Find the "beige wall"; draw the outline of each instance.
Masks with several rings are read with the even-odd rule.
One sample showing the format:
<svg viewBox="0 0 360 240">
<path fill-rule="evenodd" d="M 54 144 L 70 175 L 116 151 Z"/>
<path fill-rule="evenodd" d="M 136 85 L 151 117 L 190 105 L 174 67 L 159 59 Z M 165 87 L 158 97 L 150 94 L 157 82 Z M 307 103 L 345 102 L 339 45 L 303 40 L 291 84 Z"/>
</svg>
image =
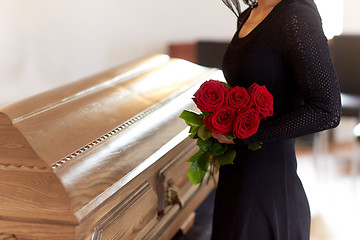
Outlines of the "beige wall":
<svg viewBox="0 0 360 240">
<path fill-rule="evenodd" d="M 226 40 L 230 38 L 235 28 L 235 18 L 220 0 L 184 0 L 178 1 L 168 0 L 1 0 L 0 2 L 0 104 L 8 103 L 25 97 L 99 72 L 132 60 L 159 53 L 166 53 L 168 44 L 172 42 L 183 41 L 193 41 L 199 39 L 211 39 Z"/>
<path fill-rule="evenodd" d="M 235 29 L 235 18 L 220 0 L 71 0 L 0 0 L 0 105 L 14 101 L 102 71 L 127 62 L 157 53 L 166 53 L 168 44 L 174 42 L 183 41 L 210 40 L 227 40 L 231 38 Z M 360 27 L 354 19 L 358 18 L 359 0 L 345 0 L 345 29 L 352 32 L 360 32 Z"/>
<path fill-rule="evenodd" d="M 360 34 L 360 1 L 358 0 L 343 0 L 344 2 L 344 27 L 343 29 L 344 33 L 349 34 Z"/>
</svg>

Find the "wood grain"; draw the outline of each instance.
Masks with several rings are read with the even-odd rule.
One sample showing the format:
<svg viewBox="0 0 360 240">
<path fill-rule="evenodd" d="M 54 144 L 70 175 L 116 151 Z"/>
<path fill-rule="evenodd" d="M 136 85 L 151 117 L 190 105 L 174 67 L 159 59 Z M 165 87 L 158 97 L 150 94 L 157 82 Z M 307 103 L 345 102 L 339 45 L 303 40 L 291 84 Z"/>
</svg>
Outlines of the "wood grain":
<svg viewBox="0 0 360 240">
<path fill-rule="evenodd" d="M 117 68 L 1 108 L 0 113 L 0 231 L 2 238 L 71 240 L 100 239 L 156 239 L 163 234 L 166 240 L 182 226 L 187 226 L 184 222 L 208 193 L 212 187 L 199 191 L 187 178 L 187 170 L 190 164 L 185 162 L 197 149 L 195 141 L 187 138 L 187 125 L 178 117 L 183 109 L 196 109 L 191 97 L 202 82 L 212 77 L 219 70 L 202 67 L 179 59 L 171 59 L 163 55 L 159 55 Z M 166 183 L 173 180 L 184 203 L 184 209 L 179 209 L 177 205 L 164 205 L 166 196 Z M 159 203 L 163 203 L 164 215 L 158 216 Z M 159 171 L 163 177 L 159 184 Z"/>
<path fill-rule="evenodd" d="M 71 225 L 77 225 L 77 220 L 72 213 L 67 195 L 64 188 L 54 174 L 50 173 L 27 171 L 6 170 L 1 172 L 0 177 L 0 218 L 12 221 L 38 222 L 41 223 L 59 223 Z"/>
<path fill-rule="evenodd" d="M 10 234 L 0 233 L 0 239 L 3 240 L 18 240 L 18 239 L 14 234 Z"/>
<path fill-rule="evenodd" d="M 40 158 L 34 151 L 30 145 L 26 140 L 22 134 L 14 126 L 8 125 L 0 125 L 0 167 L 5 168 L 10 168 L 12 167 L 22 169 L 22 168 L 26 169 L 51 170 Z"/>
<path fill-rule="evenodd" d="M 94 235 L 99 236 L 92 239 L 96 240 L 127 239 L 132 240 L 137 238 L 140 239 L 148 232 L 144 232 L 144 228 L 148 225 L 151 227 L 155 225 L 157 214 L 155 206 L 148 203 L 156 202 L 157 198 L 149 183 L 144 183 L 137 188 L 131 195 L 117 206 L 104 217 L 99 222 L 95 227 L 95 231 Z"/>
<path fill-rule="evenodd" d="M 138 60 L 106 71 L 68 84 L 39 94 L 17 102 L 1 107 L 1 111 L 5 112 L 11 119 L 21 119 L 22 116 L 31 115 L 41 112 L 41 110 L 46 110 L 54 106 L 54 103 L 65 103 L 70 100 L 77 99 L 100 90 L 104 89 L 103 86 L 112 86 L 136 77 L 169 62 L 169 57 L 165 55 L 159 54 L 151 57 Z"/>
<path fill-rule="evenodd" d="M 12 124 L 11 119 L 5 114 L 0 112 L 0 125 L 6 125 L 11 126 Z"/>
<path fill-rule="evenodd" d="M 145 236 L 144 240 L 170 240 L 176 233 L 187 219 L 192 213 L 201 203 L 208 195 L 212 191 L 214 187 L 210 182 L 209 185 L 203 185 L 199 190 L 194 192 L 192 197 L 188 198 L 191 199 L 184 207 L 180 212 L 178 206 L 172 207 L 169 211 L 163 218 L 159 219 L 159 223 Z"/>
<path fill-rule="evenodd" d="M 66 225 L 61 225 L 41 223 L 36 223 L 16 221 L 5 221 L 0 218 L 0 233 L 3 232 L 10 236 L 14 236 L 19 240 L 54 240 L 75 239 L 75 231 L 74 227 Z M 3 240 L 1 236 L 0 234 L 0 239 Z"/>
<path fill-rule="evenodd" d="M 181 229 L 182 234 L 186 235 L 187 233 L 190 229 L 194 223 L 195 221 L 196 213 L 194 212 L 192 212 L 186 219 L 180 227 L 180 231 Z"/>
<path fill-rule="evenodd" d="M 24 136 L 38 154 L 49 166 L 68 153 L 71 153 L 96 139 L 104 133 L 109 131 L 139 113 L 170 96 L 182 88 L 201 81 L 214 71 L 199 66 L 197 67 L 187 62 L 179 60 L 170 60 L 165 64 L 153 68 L 152 71 L 143 73 L 132 78 L 112 84 L 106 84 L 106 81 L 97 86 L 92 86 L 93 90 L 87 93 L 86 89 L 78 89 L 78 93 L 71 92 L 75 97 L 65 97 L 61 100 L 55 101 L 54 97 L 44 98 L 41 95 L 32 99 L 28 99 L 28 103 L 21 106 L 21 108 L 32 110 L 29 114 L 22 110 L 23 115 L 17 115 L 13 123 L 24 135 Z M 15 110 L 9 106 L 4 109 L 4 113 L 15 117 L 14 112 L 20 113 L 17 109 L 20 105 L 17 105 Z M 38 105 L 38 109 L 28 109 L 32 102 L 42 102 L 42 105 Z M 62 89 L 66 92 L 71 91 Z M 174 75 L 175 71 L 179 72 Z M 107 80 L 111 82 L 111 78 Z M 95 90 L 98 86 L 99 90 Z M 36 99 L 41 98 L 41 101 Z M 69 89 L 72 88 L 70 84 Z"/>
</svg>

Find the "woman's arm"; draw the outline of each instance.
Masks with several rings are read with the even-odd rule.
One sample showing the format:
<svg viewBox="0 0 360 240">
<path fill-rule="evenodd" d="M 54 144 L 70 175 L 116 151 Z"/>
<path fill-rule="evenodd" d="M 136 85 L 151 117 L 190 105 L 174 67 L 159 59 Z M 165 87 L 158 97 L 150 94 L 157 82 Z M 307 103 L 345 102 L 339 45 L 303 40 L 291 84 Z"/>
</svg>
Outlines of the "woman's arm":
<svg viewBox="0 0 360 240">
<path fill-rule="evenodd" d="M 315 8 L 306 6 L 301 6 L 293 5 L 289 10 L 284 27 L 284 38 L 283 45 L 285 49 L 285 57 L 292 70 L 304 100 L 304 104 L 297 109 L 285 115 L 278 118 L 263 122 L 260 126 L 256 134 L 244 140 L 239 139 L 235 139 L 235 144 L 249 144 L 260 141 L 264 142 L 292 138 L 336 127 L 340 123 L 341 109 L 341 105 L 338 79 L 332 64 L 329 52 L 327 41 L 322 29 L 321 20 Z"/>
</svg>

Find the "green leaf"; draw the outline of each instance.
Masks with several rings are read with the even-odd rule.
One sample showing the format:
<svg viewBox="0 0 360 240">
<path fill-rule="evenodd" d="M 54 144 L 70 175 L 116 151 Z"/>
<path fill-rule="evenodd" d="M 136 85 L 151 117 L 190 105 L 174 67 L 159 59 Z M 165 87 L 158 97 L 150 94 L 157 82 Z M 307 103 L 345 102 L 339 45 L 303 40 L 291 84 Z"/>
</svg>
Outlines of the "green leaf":
<svg viewBox="0 0 360 240">
<path fill-rule="evenodd" d="M 220 156 L 224 154 L 225 153 L 225 149 L 220 143 L 217 143 L 213 144 L 210 148 L 211 153 L 215 156 Z"/>
<path fill-rule="evenodd" d="M 236 138 L 235 136 L 231 135 L 225 137 L 227 137 L 227 139 L 232 140 Z"/>
<path fill-rule="evenodd" d="M 233 164 L 233 162 L 236 156 L 236 150 L 232 148 L 230 149 L 229 149 L 225 152 L 225 156 L 230 160 L 230 164 Z"/>
<path fill-rule="evenodd" d="M 202 114 L 199 114 L 195 112 L 187 110 L 184 110 L 179 117 L 183 119 L 188 125 L 193 126 L 199 126 L 203 125 L 203 119 Z"/>
<path fill-rule="evenodd" d="M 225 153 L 225 154 L 220 156 L 216 156 L 215 159 L 216 160 L 219 162 L 220 166 L 229 164 L 233 164 L 233 162 L 236 156 L 236 151 L 233 149 L 228 149 Z"/>
<path fill-rule="evenodd" d="M 185 162 L 192 162 L 197 161 L 202 155 L 203 151 L 202 149 L 198 149 L 200 150 L 196 153 Z"/>
<path fill-rule="evenodd" d="M 227 89 L 230 89 L 230 85 L 229 84 L 225 82 L 220 82 L 224 84 Z"/>
<path fill-rule="evenodd" d="M 189 134 L 190 132 L 189 138 L 195 139 L 196 137 L 197 139 L 197 135 L 199 127 L 193 126 L 191 126 L 190 129 Z"/>
<path fill-rule="evenodd" d="M 197 140 L 197 145 L 203 150 L 207 150 L 212 144 L 212 140 L 210 139 L 205 140 L 205 141 L 200 138 L 198 139 Z"/>
<path fill-rule="evenodd" d="M 201 169 L 198 164 L 198 161 L 194 161 L 190 167 L 190 168 L 188 172 L 188 177 L 191 182 L 195 185 L 201 183 L 204 177 L 206 172 Z"/>
<path fill-rule="evenodd" d="M 202 140 L 206 140 L 210 138 L 211 138 L 212 134 L 213 133 L 204 126 L 206 125 L 202 125 L 198 130 L 198 135 Z"/>
<path fill-rule="evenodd" d="M 202 114 L 204 119 L 209 113 L 210 115 L 210 112 L 209 112 L 203 112 Z"/>
<path fill-rule="evenodd" d="M 210 164 L 211 158 L 209 152 L 206 151 L 204 152 L 203 153 L 198 160 L 198 164 L 201 170 L 205 171 L 206 172 Z"/>
<path fill-rule="evenodd" d="M 258 142 L 254 143 L 248 146 L 248 149 L 252 151 L 256 151 L 262 148 L 262 144 L 264 143 L 261 142 Z"/>
</svg>

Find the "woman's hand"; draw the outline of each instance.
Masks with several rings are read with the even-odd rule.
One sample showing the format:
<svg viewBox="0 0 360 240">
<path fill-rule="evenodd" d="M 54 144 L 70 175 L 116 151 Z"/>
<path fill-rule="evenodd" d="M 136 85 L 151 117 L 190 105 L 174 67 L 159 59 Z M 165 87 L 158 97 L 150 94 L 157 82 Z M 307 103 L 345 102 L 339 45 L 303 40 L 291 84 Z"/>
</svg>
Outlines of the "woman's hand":
<svg viewBox="0 0 360 240">
<path fill-rule="evenodd" d="M 231 144 L 235 144 L 234 141 L 229 139 L 225 136 L 221 134 L 212 133 L 212 137 L 213 137 L 219 141 L 221 143 Z"/>
</svg>

